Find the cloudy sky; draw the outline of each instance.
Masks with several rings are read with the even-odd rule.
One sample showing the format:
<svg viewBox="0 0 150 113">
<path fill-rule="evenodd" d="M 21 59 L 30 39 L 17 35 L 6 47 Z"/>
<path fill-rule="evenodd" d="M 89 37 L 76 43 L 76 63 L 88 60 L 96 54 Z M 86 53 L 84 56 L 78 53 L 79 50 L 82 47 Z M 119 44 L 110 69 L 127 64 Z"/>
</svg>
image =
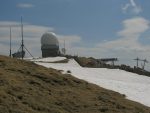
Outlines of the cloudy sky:
<svg viewBox="0 0 150 113">
<path fill-rule="evenodd" d="M 0 54 L 9 55 L 9 28 L 8 26 L 12 25 L 12 42 L 13 52 L 15 52 L 19 49 L 21 40 L 21 36 L 20 27 L 16 27 L 16 25 L 20 25 L 20 17 L 23 16 L 24 30 L 24 35 L 25 45 L 28 50 L 35 56 L 41 56 L 40 43 L 40 39 L 43 33 L 50 31 L 56 34 L 60 42 L 61 48 L 65 39 L 67 51 L 68 55 L 69 54 L 89 57 L 90 56 L 97 58 L 108 58 L 115 57 L 119 58 L 119 64 L 123 63 L 132 65 L 132 66 L 136 64 L 133 59 L 137 57 L 144 59 L 150 60 L 150 10 L 149 3 L 150 5 L 150 0 L 1 0 L 0 7 Z M 147 69 L 150 70 L 150 64 L 147 64 Z"/>
</svg>

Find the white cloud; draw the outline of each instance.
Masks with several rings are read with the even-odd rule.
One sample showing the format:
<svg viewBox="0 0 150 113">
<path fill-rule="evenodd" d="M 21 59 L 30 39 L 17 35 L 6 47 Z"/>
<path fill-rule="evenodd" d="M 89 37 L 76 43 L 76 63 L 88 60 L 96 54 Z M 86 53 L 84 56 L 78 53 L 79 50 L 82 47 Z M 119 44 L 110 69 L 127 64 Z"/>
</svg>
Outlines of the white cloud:
<svg viewBox="0 0 150 113">
<path fill-rule="evenodd" d="M 20 37 L 21 35 L 21 29 L 20 22 L 6 21 L 0 21 L 0 38 L 4 38 L 9 37 L 9 33 L 10 29 L 9 26 L 11 26 L 12 32 L 12 37 L 15 38 L 15 39 Z M 28 23 L 24 23 L 23 30 L 24 28 L 24 37 L 27 38 L 37 38 L 43 34 L 44 32 L 53 31 L 54 31 L 54 28 L 42 26 L 34 25 L 32 25 Z"/>
<path fill-rule="evenodd" d="M 136 7 L 136 2 L 135 4 L 134 0 L 130 0 L 131 5 L 134 7 Z"/>
<path fill-rule="evenodd" d="M 29 8 L 36 7 L 32 4 L 26 3 L 21 3 L 17 4 L 17 7 L 22 8 Z"/>
<path fill-rule="evenodd" d="M 122 8 L 123 12 L 126 12 L 127 10 L 130 6 L 129 2 L 128 4 L 125 4 Z"/>
<path fill-rule="evenodd" d="M 142 13 L 142 8 L 136 4 L 134 0 L 130 0 L 130 3 L 125 4 L 122 8 L 123 12 L 126 13 L 139 14 L 141 11 Z"/>
<path fill-rule="evenodd" d="M 140 36 L 148 30 L 150 30 L 149 20 L 144 19 L 146 18 L 139 17 L 136 17 L 129 19 L 122 21 L 123 29 L 116 33 L 119 37 L 120 38 L 115 40 L 109 41 L 107 41 L 99 43 L 95 46 L 88 48 L 90 47 L 74 47 L 72 51 L 72 55 L 73 53 L 73 52 L 79 55 L 80 56 L 93 56 L 99 58 L 103 58 L 116 57 L 120 59 L 119 63 L 129 64 L 133 66 L 135 64 L 133 60 L 133 59 L 137 57 L 137 56 L 143 59 L 147 59 L 150 60 L 150 46 L 148 45 L 144 45 L 141 43 L 140 43 L 139 39 L 143 37 Z M 148 66 L 149 70 L 150 70 L 150 69 Z"/>
<path fill-rule="evenodd" d="M 3 26 L 8 26 L 9 28 L 10 24 L 12 26 L 20 26 L 22 24 L 17 22 L 11 21 L 0 21 L 0 26 L 5 27 Z"/>
<path fill-rule="evenodd" d="M 122 52 L 123 51 L 130 51 L 134 52 L 132 51 L 143 52 L 150 51 L 150 46 L 146 46 L 142 45 L 139 41 L 139 39 L 142 33 L 143 33 L 149 29 L 150 28 L 149 23 L 149 21 L 141 17 L 134 17 L 136 18 L 128 19 L 122 22 L 123 24 L 123 30 L 122 30 L 117 33 L 120 38 L 116 40 L 111 41 L 101 44 L 103 43 L 101 43 L 96 46 L 103 48 L 104 48 L 108 51 L 114 49 L 114 50 Z M 146 53 L 144 54 L 148 54 L 150 53 Z"/>
<path fill-rule="evenodd" d="M 122 59 L 122 63 L 131 64 L 133 67 L 134 63 L 132 59 L 136 58 L 137 56 L 143 59 L 147 58 L 148 59 L 150 60 L 150 46 L 148 45 L 144 45 L 141 43 L 140 43 L 139 39 L 143 37 L 140 36 L 145 32 L 150 29 L 149 22 L 149 21 L 141 17 L 135 17 L 131 19 L 128 19 L 122 22 L 123 26 L 123 29 L 117 33 L 120 38 L 112 41 L 109 41 L 105 43 L 100 43 L 96 46 L 103 49 L 103 50 L 104 51 L 100 50 L 101 52 L 100 53 L 106 56 L 116 57 L 120 57 L 118 58 Z M 150 68 L 148 69 L 149 71 L 150 69 Z"/>
<path fill-rule="evenodd" d="M 135 38 L 138 34 L 139 35 L 149 29 L 149 21 L 141 17 L 135 17 L 131 19 L 128 19 L 124 21 L 123 22 L 124 29 L 119 32 L 118 33 L 119 36 L 126 37 L 126 38 L 129 37 L 133 36 L 132 37 L 134 36 Z"/>
</svg>

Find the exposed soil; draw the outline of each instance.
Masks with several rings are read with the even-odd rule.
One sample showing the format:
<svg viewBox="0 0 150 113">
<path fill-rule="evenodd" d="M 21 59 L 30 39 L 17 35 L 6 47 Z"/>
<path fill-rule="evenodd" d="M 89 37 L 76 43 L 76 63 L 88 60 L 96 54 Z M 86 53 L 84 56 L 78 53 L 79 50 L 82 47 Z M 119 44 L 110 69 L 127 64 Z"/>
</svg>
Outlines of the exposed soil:
<svg viewBox="0 0 150 113">
<path fill-rule="evenodd" d="M 142 104 L 125 99 L 125 95 L 122 95 L 116 92 L 99 87 L 98 86 L 76 78 L 68 74 L 62 74 L 58 71 L 53 69 L 48 69 L 44 67 L 35 64 L 31 62 L 7 58 L 9 57 L 0 56 L 0 113 L 150 113 L 150 108 L 143 105 Z"/>
</svg>

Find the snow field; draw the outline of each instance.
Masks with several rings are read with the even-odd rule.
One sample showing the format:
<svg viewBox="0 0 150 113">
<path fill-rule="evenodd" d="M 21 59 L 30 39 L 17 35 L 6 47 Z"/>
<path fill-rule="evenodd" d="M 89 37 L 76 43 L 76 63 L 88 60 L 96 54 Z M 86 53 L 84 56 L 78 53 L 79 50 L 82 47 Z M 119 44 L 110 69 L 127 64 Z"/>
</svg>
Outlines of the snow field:
<svg viewBox="0 0 150 113">
<path fill-rule="evenodd" d="M 149 99 L 150 91 L 150 77 L 148 77 L 132 73 L 117 69 L 96 68 L 86 68 L 80 67 L 78 63 L 75 60 L 71 59 L 70 59 L 68 63 L 45 63 L 47 62 L 58 61 L 64 59 L 65 59 L 65 57 L 59 58 L 60 57 L 56 57 L 54 58 L 50 58 L 40 59 L 40 61 L 47 61 L 45 62 L 35 62 L 38 64 L 44 66 L 48 68 L 52 68 L 60 70 L 64 70 L 64 72 L 68 72 L 66 71 L 70 70 L 72 75 L 80 79 L 82 79 L 100 86 L 105 88 L 108 89 L 116 91 L 122 94 L 125 94 L 128 99 L 136 101 L 148 106 L 150 106 L 150 97 Z M 32 61 L 34 61 L 33 59 Z"/>
</svg>

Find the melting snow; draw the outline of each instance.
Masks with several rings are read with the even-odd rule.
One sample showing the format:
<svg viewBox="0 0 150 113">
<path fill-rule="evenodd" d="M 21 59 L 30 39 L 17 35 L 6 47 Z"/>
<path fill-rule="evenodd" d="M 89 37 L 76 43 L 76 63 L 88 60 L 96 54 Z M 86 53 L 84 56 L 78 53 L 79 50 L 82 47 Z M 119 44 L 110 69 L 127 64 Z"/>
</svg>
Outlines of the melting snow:
<svg viewBox="0 0 150 113">
<path fill-rule="evenodd" d="M 34 61 L 46 61 L 44 62 L 35 62 L 38 64 L 44 66 L 48 68 L 54 68 L 60 70 L 64 70 L 66 73 L 69 69 L 70 70 L 72 75 L 80 79 L 82 79 L 88 81 L 88 82 L 96 84 L 102 87 L 116 91 L 126 95 L 128 99 L 136 101 L 148 106 L 150 106 L 150 97 L 149 99 L 150 91 L 150 77 L 148 77 L 132 73 L 117 69 L 96 68 L 86 68 L 80 67 L 78 63 L 75 60 L 71 59 L 70 59 L 68 63 L 45 63 L 55 61 L 66 59 L 65 57 L 55 57 L 53 58 L 43 58 L 45 59 L 31 60 Z"/>
</svg>

